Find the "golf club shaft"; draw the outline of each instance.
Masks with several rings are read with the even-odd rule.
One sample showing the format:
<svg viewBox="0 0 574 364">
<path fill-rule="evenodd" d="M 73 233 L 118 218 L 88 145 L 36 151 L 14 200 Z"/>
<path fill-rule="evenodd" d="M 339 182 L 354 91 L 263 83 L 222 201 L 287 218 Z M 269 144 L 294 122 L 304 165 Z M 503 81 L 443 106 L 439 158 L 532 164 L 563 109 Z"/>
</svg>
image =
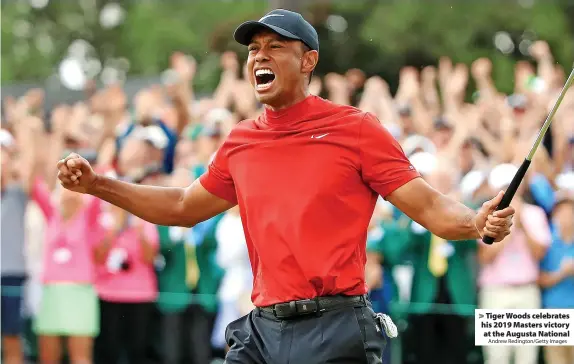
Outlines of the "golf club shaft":
<svg viewBox="0 0 574 364">
<path fill-rule="evenodd" d="M 574 81 L 574 67 L 567 80 L 556 101 L 548 115 L 531 149 L 529 153 L 517 171 L 505 193 L 499 205 L 497 206 L 496 211 L 507 208 L 515 195 L 531 163 L 533 157 L 538 147 L 542 141 L 552 121 L 555 114 L 567 91 Z M 493 238 L 485 235 L 483 242 L 490 245 L 494 242 Z"/>
<path fill-rule="evenodd" d="M 539 145 L 542 141 L 546 133 L 550 126 L 556 112 L 567 92 L 567 91 L 574 81 L 574 68 L 573 68 L 567 80 L 556 101 L 548 115 L 526 159 L 531 161 Z"/>
</svg>

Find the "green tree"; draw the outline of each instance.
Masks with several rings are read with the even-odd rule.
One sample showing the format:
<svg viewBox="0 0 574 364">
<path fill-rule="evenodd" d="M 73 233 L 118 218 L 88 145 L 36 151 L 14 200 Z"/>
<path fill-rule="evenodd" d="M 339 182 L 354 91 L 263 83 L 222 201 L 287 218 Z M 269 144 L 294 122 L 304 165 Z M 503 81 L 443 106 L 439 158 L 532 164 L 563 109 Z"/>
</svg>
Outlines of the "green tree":
<svg viewBox="0 0 574 364">
<path fill-rule="evenodd" d="M 507 92 L 512 89 L 513 65 L 518 59 L 530 59 L 520 52 L 518 45 L 525 39 L 543 39 L 548 41 L 558 62 L 568 69 L 574 60 L 574 3 L 570 1 L 533 1 L 530 7 L 519 4 L 529 2 L 492 1 L 356 0 L 350 1 L 298 0 L 279 3 L 307 8 L 302 10 L 318 30 L 321 42 L 321 59 L 316 74 L 324 74 L 331 71 L 342 72 L 354 67 L 361 68 L 369 75 L 378 74 L 388 80 L 392 88 L 396 87 L 398 70 L 406 64 L 419 67 L 437 63 L 440 56 L 449 56 L 456 62 L 470 63 L 478 57 L 489 57 L 494 63 L 494 77 L 498 87 Z M 230 49 L 238 51 L 240 58 L 245 59 L 246 51 L 232 40 L 232 32 L 241 21 L 259 18 L 274 3 L 263 0 L 231 0 L 163 1 L 156 0 L 120 2 L 125 12 L 125 20 L 116 27 L 103 28 L 98 20 L 101 12 L 112 0 L 95 0 L 61 1 L 51 0 L 45 9 L 32 9 L 27 1 L 2 2 L 2 82 L 41 80 L 53 74 L 75 39 L 83 39 L 93 46 L 92 55 L 102 62 L 122 58 L 129 61 L 129 75 L 157 75 L 168 67 L 170 54 L 177 50 L 193 55 L 198 61 L 199 72 L 196 78 L 196 87 L 200 92 L 213 90 L 219 78 L 218 53 Z M 502 54 L 492 43 L 497 32 L 507 32 L 516 48 L 509 54 Z M 343 32 L 332 31 L 333 15 L 342 17 L 347 26 Z M 49 37 L 51 47 L 42 46 Z"/>
</svg>

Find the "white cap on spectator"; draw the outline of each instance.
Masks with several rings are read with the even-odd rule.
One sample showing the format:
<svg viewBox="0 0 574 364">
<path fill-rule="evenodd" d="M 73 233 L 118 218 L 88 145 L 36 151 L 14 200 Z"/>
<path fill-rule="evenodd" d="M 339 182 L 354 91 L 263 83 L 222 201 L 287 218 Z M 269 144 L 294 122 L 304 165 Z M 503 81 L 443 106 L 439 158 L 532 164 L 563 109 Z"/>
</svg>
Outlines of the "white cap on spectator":
<svg viewBox="0 0 574 364">
<path fill-rule="evenodd" d="M 163 130 L 159 126 L 155 125 L 151 125 L 146 127 L 140 128 L 134 131 L 134 137 L 150 142 L 155 148 L 162 150 L 166 148 L 169 142 L 168 138 Z"/>
<path fill-rule="evenodd" d="M 438 161 L 435 155 L 427 152 L 418 152 L 409 157 L 409 159 L 414 168 L 422 175 L 427 175 L 433 172 L 437 168 Z"/>
<path fill-rule="evenodd" d="M 574 172 L 566 172 L 561 174 L 556 177 L 556 184 L 560 190 L 567 190 L 574 191 Z"/>
<path fill-rule="evenodd" d="M 9 148 L 14 145 L 14 139 L 10 132 L 4 129 L 0 129 L 0 146 Z"/>
<path fill-rule="evenodd" d="M 406 138 L 403 143 L 403 148 L 407 157 L 414 153 L 418 148 L 425 152 L 433 154 L 436 154 L 436 147 L 433 142 L 429 139 L 423 136 L 419 135 L 413 135 Z"/>
<path fill-rule="evenodd" d="M 219 122 L 223 122 L 229 120 L 233 115 L 230 111 L 224 108 L 214 108 L 207 112 L 205 119 L 207 125 L 212 125 Z"/>
<path fill-rule="evenodd" d="M 395 123 L 386 123 L 388 124 L 384 124 L 384 125 L 391 135 L 396 139 L 400 139 L 402 136 L 402 127 L 399 125 Z"/>
<path fill-rule="evenodd" d="M 500 164 L 493 168 L 489 176 L 488 182 L 491 187 L 496 190 L 502 189 L 507 187 L 511 182 L 518 169 L 515 165 L 506 163 L 504 164 Z"/>
<path fill-rule="evenodd" d="M 463 199 L 470 199 L 476 190 L 486 181 L 487 175 L 485 172 L 478 170 L 472 170 L 465 175 L 462 179 L 460 183 L 460 188 Z"/>
</svg>

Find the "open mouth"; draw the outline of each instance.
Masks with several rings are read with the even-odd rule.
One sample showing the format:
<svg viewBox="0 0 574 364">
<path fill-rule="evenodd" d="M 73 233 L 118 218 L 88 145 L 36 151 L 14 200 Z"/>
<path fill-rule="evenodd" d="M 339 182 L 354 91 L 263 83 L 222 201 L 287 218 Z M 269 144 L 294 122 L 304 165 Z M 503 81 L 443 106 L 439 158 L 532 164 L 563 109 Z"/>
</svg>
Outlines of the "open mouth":
<svg viewBox="0 0 574 364">
<path fill-rule="evenodd" d="M 271 69 L 266 68 L 264 69 L 260 69 L 256 70 L 255 74 L 256 86 L 256 90 L 260 91 L 265 90 L 271 87 L 272 84 L 275 79 L 275 75 Z"/>
</svg>

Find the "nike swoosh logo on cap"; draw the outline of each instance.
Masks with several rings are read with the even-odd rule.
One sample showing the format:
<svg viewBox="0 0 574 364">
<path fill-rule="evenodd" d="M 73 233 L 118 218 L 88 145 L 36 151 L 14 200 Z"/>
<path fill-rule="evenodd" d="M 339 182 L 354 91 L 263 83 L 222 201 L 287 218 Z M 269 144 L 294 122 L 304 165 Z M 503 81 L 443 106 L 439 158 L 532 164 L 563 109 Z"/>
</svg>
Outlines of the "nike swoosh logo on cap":
<svg viewBox="0 0 574 364">
<path fill-rule="evenodd" d="M 260 22 L 267 18 L 272 17 L 282 17 L 285 15 L 281 14 L 270 14 L 265 16 L 260 19 L 259 18 L 259 22 Z"/>
</svg>

